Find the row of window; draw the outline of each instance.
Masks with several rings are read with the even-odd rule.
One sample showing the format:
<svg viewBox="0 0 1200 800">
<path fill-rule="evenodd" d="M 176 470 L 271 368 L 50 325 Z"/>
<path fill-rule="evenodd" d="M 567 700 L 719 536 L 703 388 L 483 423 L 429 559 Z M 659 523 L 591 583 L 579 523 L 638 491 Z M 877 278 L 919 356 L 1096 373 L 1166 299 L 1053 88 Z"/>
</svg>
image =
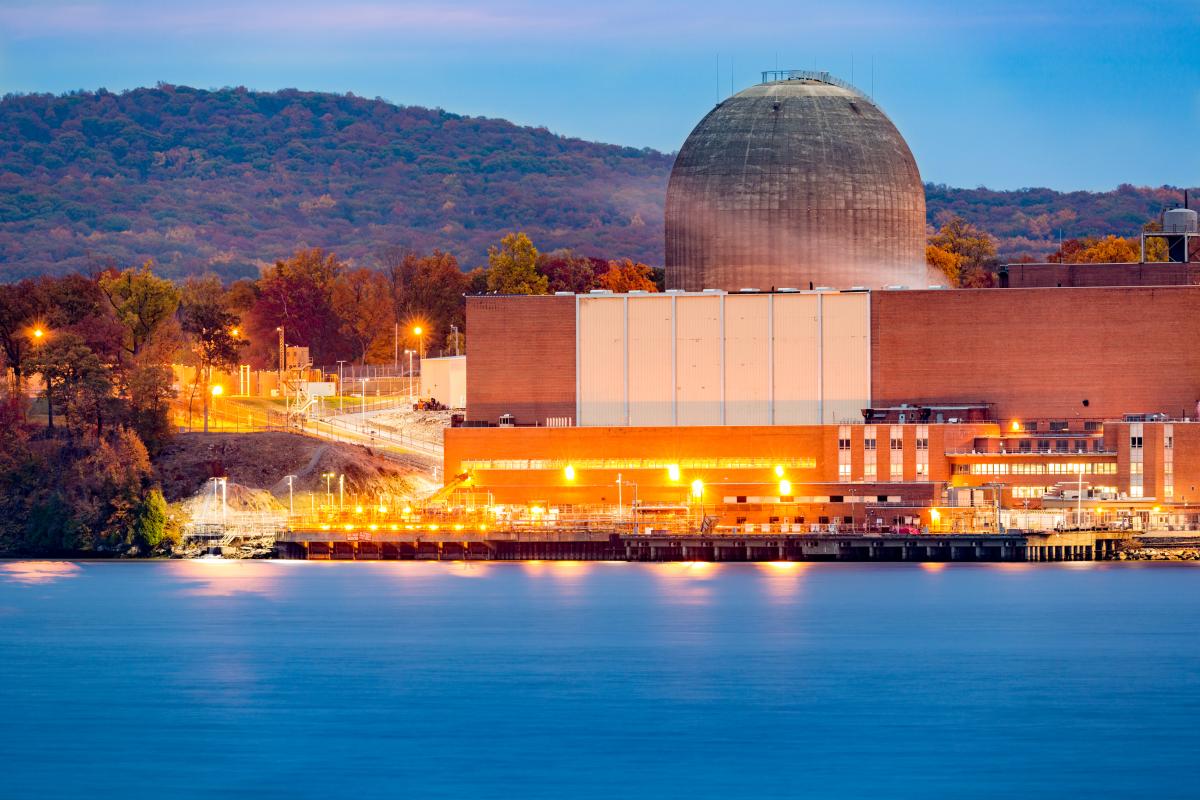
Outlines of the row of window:
<svg viewBox="0 0 1200 800">
<path fill-rule="evenodd" d="M 953 464 L 953 474 L 964 475 L 1002 475 L 1015 474 L 1038 475 L 1078 475 L 1081 471 L 1085 474 L 1117 474 L 1117 467 L 1116 463 L 1092 463 L 1084 462 L 1074 463 L 1054 462 L 1041 464 L 1035 463 L 1031 464 L 998 462 L 998 463 Z"/>
</svg>

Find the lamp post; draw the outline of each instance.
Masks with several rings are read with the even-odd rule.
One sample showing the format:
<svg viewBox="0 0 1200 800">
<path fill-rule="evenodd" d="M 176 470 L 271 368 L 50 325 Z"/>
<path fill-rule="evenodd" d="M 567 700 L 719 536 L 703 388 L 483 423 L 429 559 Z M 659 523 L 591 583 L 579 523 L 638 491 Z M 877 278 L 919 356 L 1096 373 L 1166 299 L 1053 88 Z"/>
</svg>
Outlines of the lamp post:
<svg viewBox="0 0 1200 800">
<path fill-rule="evenodd" d="M 338 374 L 339 378 L 338 384 L 339 402 L 339 413 L 344 412 L 344 389 L 343 366 L 346 360 L 338 360 L 337 362 L 339 370 Z"/>
<path fill-rule="evenodd" d="M 458 329 L 457 325 L 452 324 L 451 328 L 453 336 L 455 351 L 455 355 L 456 357 L 460 355 L 459 346 L 459 342 Z"/>
<path fill-rule="evenodd" d="M 45 385 L 47 403 L 48 423 L 47 429 L 53 430 L 53 407 L 51 389 L 51 381 L 47 376 L 45 370 L 43 370 L 43 381 Z M 33 329 L 31 333 L 34 348 L 39 348 L 46 336 L 46 331 L 39 326 Z"/>
<path fill-rule="evenodd" d="M 413 333 L 417 336 L 418 340 L 419 357 L 423 359 L 424 355 L 423 335 L 424 333 L 422 326 L 417 325 L 413 329 Z"/>
<path fill-rule="evenodd" d="M 338 478 L 339 486 L 339 511 L 344 507 L 344 474 L 339 474 Z"/>
<path fill-rule="evenodd" d="M 361 380 L 361 385 L 362 389 L 361 400 L 362 425 L 365 427 L 366 417 L 365 418 L 366 410 L 366 386 L 367 378 L 363 377 Z"/>
<path fill-rule="evenodd" d="M 335 473 L 332 472 L 322 473 L 322 477 L 326 480 L 327 488 L 327 508 L 332 508 L 332 499 L 331 480 L 335 477 Z"/>
<path fill-rule="evenodd" d="M 288 482 L 289 494 L 289 517 L 294 517 L 294 505 L 293 484 L 295 476 L 290 474 L 286 476 Z"/>
<path fill-rule="evenodd" d="M 413 359 L 414 351 L 408 348 L 407 352 L 409 363 L 408 372 L 409 382 L 409 397 L 410 403 L 415 402 L 414 391 Z"/>
</svg>

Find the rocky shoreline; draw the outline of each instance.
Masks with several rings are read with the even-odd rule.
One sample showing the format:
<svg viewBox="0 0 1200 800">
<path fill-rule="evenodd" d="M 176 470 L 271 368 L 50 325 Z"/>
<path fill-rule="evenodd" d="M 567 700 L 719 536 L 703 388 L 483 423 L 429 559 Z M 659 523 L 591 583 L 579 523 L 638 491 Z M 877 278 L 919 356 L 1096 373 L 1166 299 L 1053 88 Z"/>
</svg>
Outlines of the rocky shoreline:
<svg viewBox="0 0 1200 800">
<path fill-rule="evenodd" d="M 1125 561 L 1200 561 L 1200 548 L 1178 548 L 1146 547 L 1142 546 L 1121 550 L 1116 553 L 1112 560 Z"/>
</svg>

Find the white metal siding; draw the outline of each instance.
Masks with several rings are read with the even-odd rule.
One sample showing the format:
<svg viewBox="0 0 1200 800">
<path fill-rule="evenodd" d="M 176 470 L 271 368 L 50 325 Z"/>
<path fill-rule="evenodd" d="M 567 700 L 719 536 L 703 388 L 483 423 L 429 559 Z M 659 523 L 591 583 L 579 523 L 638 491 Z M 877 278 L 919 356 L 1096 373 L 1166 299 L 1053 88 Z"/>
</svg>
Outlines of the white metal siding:
<svg viewBox="0 0 1200 800">
<path fill-rule="evenodd" d="M 823 422 L 828 423 L 858 421 L 862 419 L 861 410 L 870 405 L 869 296 L 866 292 L 856 293 L 831 293 L 822 296 L 822 360 Z"/>
<path fill-rule="evenodd" d="M 869 295 L 865 293 L 771 294 L 767 295 L 709 294 L 582 296 L 578 299 L 578 386 L 579 425 L 787 425 L 857 421 L 870 401 Z"/>
<path fill-rule="evenodd" d="M 774 335 L 773 340 L 774 424 L 785 425 L 812 424 L 820 422 L 819 401 L 819 329 L 818 308 L 819 296 L 807 294 L 779 294 L 773 296 L 774 306 L 773 315 Z"/>
<path fill-rule="evenodd" d="M 629 298 L 629 413 L 631 426 L 666 426 L 674 424 L 674 392 L 672 362 L 674 323 L 672 313 L 673 297 L 665 295 Z"/>
<path fill-rule="evenodd" d="M 586 426 L 626 425 L 625 344 L 625 300 L 622 296 L 598 297 L 580 297 L 578 329 L 580 361 L 579 366 L 579 425 Z"/>
<path fill-rule="evenodd" d="M 725 425 L 771 425 L 770 404 L 771 385 L 770 306 L 770 295 L 726 295 L 725 300 L 725 400 L 726 404 Z"/>
<path fill-rule="evenodd" d="M 677 425 L 722 425 L 722 367 L 721 295 L 699 296 L 678 296 L 676 325 L 677 347 Z"/>
</svg>

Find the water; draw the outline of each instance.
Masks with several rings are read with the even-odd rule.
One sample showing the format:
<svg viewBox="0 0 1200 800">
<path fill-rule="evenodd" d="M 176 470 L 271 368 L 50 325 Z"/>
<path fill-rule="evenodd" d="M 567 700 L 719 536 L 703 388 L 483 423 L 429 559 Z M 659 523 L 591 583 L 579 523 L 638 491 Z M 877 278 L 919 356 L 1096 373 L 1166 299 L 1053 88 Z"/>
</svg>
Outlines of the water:
<svg viewBox="0 0 1200 800">
<path fill-rule="evenodd" d="M 972 797 L 1195 797 L 1200 711 L 1200 570 L 1179 564 L 938 565 L 770 564 L 754 565 L 555 563 L 504 564 L 236 562 L 134 563 L 0 562 L 0 798 L 285 798 Z"/>
</svg>

